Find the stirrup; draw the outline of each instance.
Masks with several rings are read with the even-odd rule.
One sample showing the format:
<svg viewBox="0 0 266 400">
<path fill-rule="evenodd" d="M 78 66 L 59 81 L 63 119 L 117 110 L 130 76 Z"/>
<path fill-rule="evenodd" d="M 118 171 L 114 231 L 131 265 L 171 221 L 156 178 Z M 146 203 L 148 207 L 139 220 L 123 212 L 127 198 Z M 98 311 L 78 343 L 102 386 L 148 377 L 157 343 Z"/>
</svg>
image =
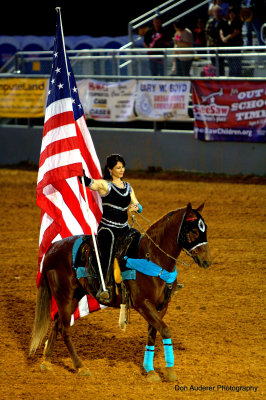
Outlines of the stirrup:
<svg viewBox="0 0 266 400">
<path fill-rule="evenodd" d="M 97 294 L 96 297 L 99 301 L 108 302 L 112 301 L 111 300 L 111 295 L 109 291 L 107 290 L 103 291 L 105 290 L 100 289 Z"/>
</svg>

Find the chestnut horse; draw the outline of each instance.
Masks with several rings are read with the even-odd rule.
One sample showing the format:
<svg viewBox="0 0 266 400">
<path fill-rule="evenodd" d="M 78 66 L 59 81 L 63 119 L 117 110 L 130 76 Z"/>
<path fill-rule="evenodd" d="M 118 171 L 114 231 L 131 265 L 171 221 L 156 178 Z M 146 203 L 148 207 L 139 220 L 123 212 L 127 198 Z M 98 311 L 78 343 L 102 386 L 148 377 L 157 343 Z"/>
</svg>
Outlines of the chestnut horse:
<svg viewBox="0 0 266 400">
<path fill-rule="evenodd" d="M 170 212 L 149 227 L 140 240 L 138 251 L 138 259 L 148 258 L 152 262 L 148 265 L 157 264 L 166 275 L 173 277 L 171 285 L 162 279 L 163 275 L 150 276 L 137 271 L 135 280 L 129 279 L 124 281 L 133 308 L 140 313 L 148 323 L 148 335 L 143 366 L 147 373 L 148 381 L 160 381 L 159 375 L 153 370 L 153 360 L 155 340 L 157 331 L 159 332 L 163 340 L 166 364 L 166 378 L 171 381 L 177 380 L 174 368 L 174 357 L 170 330 L 163 320 L 168 307 L 171 295 L 177 284 L 175 272 L 177 259 L 182 249 L 188 253 L 200 267 L 206 268 L 211 264 L 206 234 L 207 228 L 201 215 L 204 204 L 195 210 L 189 202 L 187 207 Z M 38 289 L 35 319 L 30 347 L 30 353 L 34 353 L 47 333 L 51 321 L 50 312 L 51 295 L 55 299 L 58 309 L 58 313 L 55 319 L 43 353 L 42 370 L 52 370 L 51 358 L 58 331 L 61 333 L 69 352 L 75 368 L 80 375 L 90 375 L 89 371 L 82 363 L 77 354 L 70 335 L 70 324 L 71 316 L 76 308 L 80 297 L 76 295 L 79 290 L 92 294 L 96 293 L 87 281 L 84 285 L 85 278 L 79 281 L 73 268 L 72 252 L 74 237 L 58 241 L 51 245 L 44 258 L 41 282 Z M 120 293 L 110 306 L 118 307 L 122 297 Z"/>
</svg>

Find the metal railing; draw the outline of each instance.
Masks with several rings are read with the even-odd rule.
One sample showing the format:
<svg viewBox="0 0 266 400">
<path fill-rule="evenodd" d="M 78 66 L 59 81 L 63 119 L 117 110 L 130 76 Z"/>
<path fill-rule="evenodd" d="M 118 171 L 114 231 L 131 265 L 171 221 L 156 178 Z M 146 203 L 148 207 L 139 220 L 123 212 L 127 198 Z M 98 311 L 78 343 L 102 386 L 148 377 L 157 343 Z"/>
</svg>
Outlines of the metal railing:
<svg viewBox="0 0 266 400">
<path fill-rule="evenodd" d="M 184 3 L 188 3 L 188 0 L 178 0 L 180 1 L 173 0 L 169 0 L 165 2 L 147 12 L 136 18 L 128 23 L 128 29 L 129 43 L 125 46 L 129 47 L 134 45 L 133 35 L 135 30 L 139 28 L 144 26 L 150 22 L 156 17 L 165 15 L 167 12 L 171 11 Z M 182 18 L 191 13 L 195 11 L 203 6 L 208 4 L 209 0 L 202 0 L 199 2 L 194 1 L 195 4 L 190 8 L 192 1 L 189 1 L 189 7 L 184 11 L 174 17 L 172 17 L 163 23 L 162 26 L 165 27 L 172 23 L 176 20 Z"/>
<path fill-rule="evenodd" d="M 212 65 L 216 68 L 215 73 L 217 78 L 219 77 L 223 79 L 232 78 L 243 79 L 266 78 L 266 57 L 265 46 L 243 46 L 241 47 L 212 47 L 182 48 L 182 54 L 177 54 L 177 48 L 149 49 L 149 54 L 147 54 L 147 49 L 141 48 L 105 49 L 75 50 L 69 50 L 68 52 L 75 76 L 80 79 L 86 77 L 98 79 L 129 79 L 135 77 L 142 79 L 162 79 L 162 76 L 152 76 L 150 68 L 150 64 L 154 62 L 163 64 L 163 79 L 175 79 L 184 77 L 179 74 L 173 70 L 173 64 L 178 58 L 181 62 L 189 57 L 191 60 L 191 67 L 189 72 L 185 77 L 190 79 L 201 77 L 205 79 L 204 74 L 204 67 Z M 52 57 L 52 51 L 36 52 L 25 52 L 21 51 L 16 53 L 0 70 L 0 76 L 9 74 L 18 76 L 20 74 L 49 76 L 51 71 Z M 238 69 L 231 68 L 234 63 L 238 65 Z M 232 76 L 234 70 L 239 72 Z M 131 64 L 126 64 L 130 61 Z"/>
</svg>

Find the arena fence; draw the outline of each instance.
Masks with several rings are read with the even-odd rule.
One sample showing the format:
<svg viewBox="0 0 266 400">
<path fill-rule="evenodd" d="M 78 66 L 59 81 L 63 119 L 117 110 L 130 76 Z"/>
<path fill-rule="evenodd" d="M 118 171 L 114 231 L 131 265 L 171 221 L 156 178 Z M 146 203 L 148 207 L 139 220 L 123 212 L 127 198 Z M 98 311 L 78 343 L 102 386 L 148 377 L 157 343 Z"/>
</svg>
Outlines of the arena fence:
<svg viewBox="0 0 266 400">
<path fill-rule="evenodd" d="M 175 79 L 181 77 L 173 69 L 173 65 L 176 59 L 185 60 L 188 58 L 192 60 L 192 64 L 189 72 L 185 77 L 191 79 L 201 77 L 216 76 L 224 79 L 229 77 L 238 79 L 255 78 L 266 78 L 266 59 L 265 46 L 244 46 L 240 47 L 208 47 L 186 48 L 182 49 L 182 54 L 176 54 L 176 48 L 149 49 L 149 55 L 146 48 L 137 48 L 105 49 L 69 50 L 68 52 L 76 78 L 115 79 L 129 79 L 133 77 L 154 79 L 158 79 L 162 76 L 151 76 L 150 63 L 154 62 L 163 64 L 163 70 L 162 74 L 164 78 Z M 21 51 L 15 54 L 0 70 L 0 78 L 2 73 L 9 73 L 17 75 L 19 74 L 36 75 L 50 75 L 52 60 L 52 51 L 46 51 L 40 52 L 32 51 L 27 52 Z"/>
<path fill-rule="evenodd" d="M 194 139 L 193 130 L 193 113 L 191 113 L 190 126 L 174 122 L 170 128 L 168 123 L 163 126 L 150 122 L 149 127 L 141 121 L 136 129 L 131 126 L 126 128 L 118 123 L 109 125 L 98 124 L 89 128 L 101 160 L 110 152 L 110 134 L 112 134 L 113 151 L 130 154 L 134 148 L 142 149 L 143 155 L 137 159 L 133 153 L 128 165 L 129 169 L 145 169 L 153 166 L 168 170 L 182 170 L 234 174 L 249 174 L 264 175 L 266 170 L 265 159 L 265 143 L 202 142 Z M 129 79 L 146 80 L 194 80 L 198 79 L 224 81 L 230 80 L 251 81 L 266 81 L 266 57 L 264 45 L 254 47 L 224 48 L 203 48 L 183 49 L 187 54 L 177 55 L 181 58 L 192 57 L 192 63 L 189 76 L 179 76 L 172 73 L 172 65 L 177 56 L 176 49 L 161 49 L 151 50 L 147 56 L 147 49 L 138 48 L 131 48 L 111 50 L 101 49 L 72 51 L 68 51 L 76 79 L 88 78 L 110 82 Z M 3 144 L 0 154 L 0 164 L 8 164 L 26 161 L 37 163 L 39 155 L 43 122 L 29 121 L 27 127 L 23 121 L 15 121 L 1 120 L 0 125 L 0 137 Z M 19 52 L 5 65 L 0 74 L 0 78 L 18 77 L 31 78 L 49 78 L 51 70 L 52 52 Z M 153 59 L 163 61 L 164 69 L 164 76 L 152 76 L 150 70 L 150 63 Z M 241 74 L 230 76 L 229 59 L 241 65 Z M 220 67 L 223 62 L 224 74 L 220 75 Z"/>
</svg>

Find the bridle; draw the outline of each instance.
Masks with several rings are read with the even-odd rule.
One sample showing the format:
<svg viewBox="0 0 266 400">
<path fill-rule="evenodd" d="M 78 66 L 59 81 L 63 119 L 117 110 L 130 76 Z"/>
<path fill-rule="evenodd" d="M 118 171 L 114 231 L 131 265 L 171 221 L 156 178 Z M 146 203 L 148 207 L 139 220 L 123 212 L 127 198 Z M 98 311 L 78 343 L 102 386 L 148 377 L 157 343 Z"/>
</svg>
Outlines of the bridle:
<svg viewBox="0 0 266 400">
<path fill-rule="evenodd" d="M 207 227 L 199 213 L 197 211 L 193 210 L 196 213 L 197 217 L 193 218 L 189 218 L 185 220 L 186 213 L 184 213 L 177 237 L 177 243 L 186 254 L 194 260 L 195 256 L 191 254 L 192 251 L 199 247 L 208 243 L 206 237 L 206 229 Z M 143 228 L 139 222 L 135 219 L 135 215 L 132 214 L 132 227 L 135 221 L 139 228 L 143 231 L 142 236 L 146 236 L 153 244 L 156 247 L 164 254 L 169 258 L 177 262 L 188 266 L 191 265 L 177 259 L 163 250 L 150 236 Z M 189 242 L 187 234 L 193 229 L 196 222 L 193 222 L 193 225 L 191 229 L 187 230 L 185 223 L 190 221 L 197 221 L 197 227 L 199 230 L 201 232 L 196 240 Z M 145 218 L 142 214 L 138 214 L 139 218 L 140 217 L 151 226 L 151 224 L 149 220 Z M 147 253 L 147 258 L 149 257 L 149 253 Z M 190 243 L 192 245 L 190 248 Z M 200 237 L 200 241 L 198 240 Z"/>
<path fill-rule="evenodd" d="M 207 226 L 204 221 L 200 214 L 195 210 L 192 211 L 196 214 L 196 217 L 185 218 L 185 214 L 184 214 L 177 238 L 177 243 L 186 253 L 192 257 L 191 252 L 197 248 L 208 243 L 207 241 L 206 232 Z M 199 233 L 197 238 L 193 240 L 189 239 L 189 234 L 193 229 L 197 229 L 198 233 Z M 188 224 L 184 223 L 188 222 Z"/>
</svg>

